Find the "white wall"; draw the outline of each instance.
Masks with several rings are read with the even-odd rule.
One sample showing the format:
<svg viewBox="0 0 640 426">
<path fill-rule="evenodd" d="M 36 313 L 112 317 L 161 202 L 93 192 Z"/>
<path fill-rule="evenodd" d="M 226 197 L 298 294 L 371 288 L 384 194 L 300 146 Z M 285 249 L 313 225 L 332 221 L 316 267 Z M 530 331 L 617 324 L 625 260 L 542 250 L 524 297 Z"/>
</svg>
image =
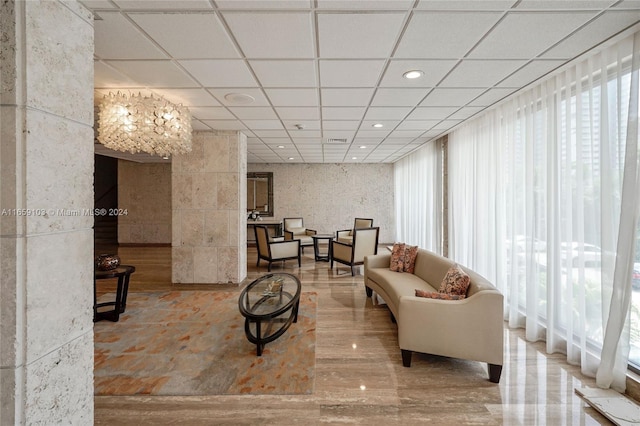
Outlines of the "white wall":
<svg viewBox="0 0 640 426">
<path fill-rule="evenodd" d="M 303 217 L 305 226 L 321 233 L 333 233 L 337 230 L 352 228 L 355 217 L 374 218 L 374 226 L 380 226 L 379 242 L 391 244 L 394 240 L 394 201 L 393 164 L 282 164 L 270 163 L 266 164 L 250 163 L 247 167 L 248 172 L 273 172 L 274 184 L 274 219 L 281 219 L 287 217 Z"/>
</svg>

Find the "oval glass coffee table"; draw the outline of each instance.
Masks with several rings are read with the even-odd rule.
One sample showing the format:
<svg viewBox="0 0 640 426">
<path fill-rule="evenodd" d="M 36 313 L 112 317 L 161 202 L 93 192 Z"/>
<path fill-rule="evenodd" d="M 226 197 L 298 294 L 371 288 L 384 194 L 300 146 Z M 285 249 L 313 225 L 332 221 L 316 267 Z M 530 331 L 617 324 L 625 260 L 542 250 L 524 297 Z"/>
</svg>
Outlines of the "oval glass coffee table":
<svg viewBox="0 0 640 426">
<path fill-rule="evenodd" d="M 239 300 L 239 310 L 245 318 L 245 333 L 249 341 L 257 346 L 257 356 L 261 356 L 266 343 L 272 342 L 284 334 L 291 324 L 297 322 L 299 304 L 301 289 L 301 284 L 297 277 L 287 273 L 275 273 L 266 275 L 255 280 L 251 283 L 241 292 Z"/>
</svg>

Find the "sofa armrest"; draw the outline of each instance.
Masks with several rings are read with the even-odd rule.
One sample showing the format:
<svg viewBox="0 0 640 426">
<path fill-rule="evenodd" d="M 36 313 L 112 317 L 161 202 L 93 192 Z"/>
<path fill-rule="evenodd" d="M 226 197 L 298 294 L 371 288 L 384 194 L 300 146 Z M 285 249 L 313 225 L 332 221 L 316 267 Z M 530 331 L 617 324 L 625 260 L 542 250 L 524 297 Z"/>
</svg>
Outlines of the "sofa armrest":
<svg viewBox="0 0 640 426">
<path fill-rule="evenodd" d="M 383 254 L 371 255 L 366 256 L 364 261 L 364 265 L 365 273 L 367 268 L 387 268 L 390 266 L 390 262 L 391 254 L 389 253 L 381 253 Z"/>
<path fill-rule="evenodd" d="M 317 231 L 312 229 L 306 229 L 305 234 L 309 236 L 314 235 L 318 234 L 317 233 Z"/>
<path fill-rule="evenodd" d="M 424 298 L 409 296 L 402 296 L 399 301 L 398 334 L 400 349 L 486 362 L 497 365 L 503 365 L 503 295 L 497 290 L 485 290 L 477 293 L 465 299 L 456 301 Z"/>
<path fill-rule="evenodd" d="M 351 236 L 352 231 L 351 229 L 348 229 L 344 230 L 340 230 L 336 231 L 336 236 L 337 238 Z"/>
<path fill-rule="evenodd" d="M 293 232 L 285 230 L 283 231 L 284 239 L 284 240 L 289 241 L 294 239 L 293 236 L 294 235 Z"/>
</svg>

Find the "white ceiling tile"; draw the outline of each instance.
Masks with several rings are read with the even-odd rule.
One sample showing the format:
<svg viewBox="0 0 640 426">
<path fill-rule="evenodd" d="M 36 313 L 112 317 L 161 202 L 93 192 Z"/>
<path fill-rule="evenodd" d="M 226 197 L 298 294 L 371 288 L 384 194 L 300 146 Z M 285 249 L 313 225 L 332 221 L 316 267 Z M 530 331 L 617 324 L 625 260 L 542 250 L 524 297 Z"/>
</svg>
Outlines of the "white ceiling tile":
<svg viewBox="0 0 640 426">
<path fill-rule="evenodd" d="M 185 69 L 199 81 L 202 86 L 209 87 L 246 87 L 250 88 L 258 86 L 248 67 L 243 60 L 223 60 L 181 60 L 180 63 Z"/>
<path fill-rule="evenodd" d="M 449 117 L 450 119 L 463 120 L 468 118 L 472 116 L 485 109 L 485 107 L 464 107 L 460 109 L 460 110 L 453 114 Z"/>
<path fill-rule="evenodd" d="M 449 120 L 444 120 L 442 121 L 432 128 L 432 130 L 448 130 L 459 124 L 463 120 L 457 120 L 447 119 Z"/>
<path fill-rule="evenodd" d="M 310 60 L 251 60 L 250 65 L 263 87 L 318 87 L 318 82 L 315 62 Z"/>
<path fill-rule="evenodd" d="M 545 10 L 564 9 L 562 10 L 589 9 L 598 10 L 606 8 L 616 1 L 609 0 L 564 0 L 560 1 L 556 0 L 522 0 L 515 6 L 518 10 L 522 9 L 535 10 Z"/>
<path fill-rule="evenodd" d="M 380 85 L 382 87 L 435 87 L 449 71 L 454 67 L 457 62 L 456 60 L 391 60 L 386 70 Z M 404 73 L 411 70 L 419 70 L 425 72 L 421 78 L 413 79 L 408 79 L 403 77 Z"/>
<path fill-rule="evenodd" d="M 403 10 L 412 6 L 415 0 L 318 0 L 318 9 L 345 10 Z"/>
<path fill-rule="evenodd" d="M 360 121 L 344 121 L 322 120 L 322 126 L 323 130 L 349 130 L 357 127 Z"/>
<path fill-rule="evenodd" d="M 356 133 L 357 138 L 383 138 L 388 136 L 392 132 L 392 128 L 374 129 L 370 128 L 362 128 Z"/>
<path fill-rule="evenodd" d="M 440 86 L 447 87 L 473 87 L 477 88 L 484 87 L 491 87 L 504 78 L 526 63 L 526 61 L 518 60 L 464 60 L 446 77 Z"/>
<path fill-rule="evenodd" d="M 319 64 L 320 74 L 320 84 L 324 87 L 375 87 L 380 79 L 385 60 L 321 60 Z"/>
<path fill-rule="evenodd" d="M 315 137 L 311 138 L 305 137 L 297 137 L 293 138 L 293 140 L 297 147 L 298 146 L 313 145 L 313 146 L 317 145 L 321 145 L 321 141 L 320 137 Z"/>
<path fill-rule="evenodd" d="M 408 115 L 411 111 L 413 107 L 370 107 L 367 111 L 364 118 L 367 120 L 376 120 L 385 119 L 392 120 L 396 119 L 398 120 L 402 119 Z"/>
<path fill-rule="evenodd" d="M 387 58 L 393 49 L 395 41 L 400 33 L 402 23 L 405 17 L 405 13 L 321 13 L 317 15 L 318 25 L 319 50 L 321 58 Z"/>
<path fill-rule="evenodd" d="M 133 80 L 140 83 L 144 82 L 144 85 L 150 87 L 197 87 L 197 83 L 173 63 L 169 61 L 160 61 L 156 60 L 142 61 L 130 60 L 132 61 L 108 61 L 107 63 L 131 78 Z"/>
<path fill-rule="evenodd" d="M 289 133 L 293 139 L 297 140 L 299 138 L 315 138 L 318 140 L 322 137 L 322 133 L 319 129 L 313 130 L 315 129 L 309 129 L 307 130 L 289 130 Z"/>
<path fill-rule="evenodd" d="M 100 61 L 96 61 L 94 64 L 94 87 L 109 87 L 113 88 L 126 87 L 131 87 L 139 84 L 132 79 L 125 75 L 120 71 L 115 69 L 110 65 Z"/>
<path fill-rule="evenodd" d="M 257 140 L 261 140 L 264 144 L 274 147 L 276 147 L 280 145 L 290 145 L 293 143 L 292 142 L 291 138 L 263 138 Z"/>
<path fill-rule="evenodd" d="M 605 40 L 622 30 L 640 20 L 640 10 L 626 11 L 607 11 L 595 20 L 544 53 L 541 57 L 548 58 L 572 58 L 586 51 L 601 41 Z"/>
<path fill-rule="evenodd" d="M 321 129 L 319 120 L 285 120 L 284 124 L 286 128 L 292 131 L 301 130 L 317 130 Z M 303 128 L 298 130 L 297 126 L 301 126 Z"/>
<path fill-rule="evenodd" d="M 316 120 L 320 118 L 319 109 L 316 107 L 277 107 L 276 111 L 280 118 L 284 120 L 292 120 L 296 119 L 301 120 Z"/>
<path fill-rule="evenodd" d="M 498 84 L 497 87 L 509 87 L 518 88 L 526 86 L 537 79 L 543 76 L 565 63 L 565 61 L 557 60 L 534 60 L 505 79 Z"/>
<path fill-rule="evenodd" d="M 322 115 L 323 119 L 328 120 L 360 120 L 362 117 L 366 108 L 364 107 L 323 107 L 322 110 Z"/>
<path fill-rule="evenodd" d="M 217 130 L 243 130 L 247 128 L 240 122 L 236 120 L 202 120 L 205 124 L 209 125 L 212 129 Z"/>
<path fill-rule="evenodd" d="M 158 89 L 157 92 L 167 99 L 175 103 L 181 103 L 186 106 L 190 107 L 197 106 L 220 106 L 220 104 L 210 93 L 203 89 L 199 88 L 195 89 Z"/>
<path fill-rule="evenodd" d="M 266 119 L 270 119 L 277 120 L 278 118 L 272 108 L 268 107 L 229 107 L 229 110 L 236 116 L 240 119 L 259 119 L 263 120 Z"/>
<path fill-rule="evenodd" d="M 371 104 L 373 106 L 414 106 L 421 102 L 421 101 L 429 91 L 428 89 L 388 88 L 379 88 Z"/>
<path fill-rule="evenodd" d="M 285 106 L 314 106 L 318 105 L 317 89 L 264 89 L 267 95 L 271 101 L 272 105 L 280 107 Z"/>
<path fill-rule="evenodd" d="M 373 93 L 373 89 L 367 88 L 356 88 L 330 89 L 323 88 L 321 89 L 322 105 L 323 107 L 332 106 L 367 106 Z"/>
<path fill-rule="evenodd" d="M 473 13 L 447 13 L 443 12 L 427 13 L 416 12 L 413 16 L 394 55 L 397 58 L 419 58 L 458 59 L 463 57 L 477 42 L 501 17 L 500 13 L 483 12 Z"/>
<path fill-rule="evenodd" d="M 324 139 L 333 138 L 338 139 L 342 138 L 346 138 L 349 141 L 351 141 L 355 135 L 355 130 L 351 131 L 339 130 L 325 130 L 327 131 L 323 131 L 322 135 Z"/>
<path fill-rule="evenodd" d="M 206 0 L 182 0 L 178 3 L 173 1 L 161 0 L 113 0 L 120 8 L 130 10 L 161 10 L 166 9 L 177 10 L 184 10 L 188 9 L 199 10 L 211 9 L 211 4 Z"/>
<path fill-rule="evenodd" d="M 534 57 L 542 53 L 550 46 L 558 42 L 594 16 L 596 12 L 579 12 L 575 11 L 570 13 L 509 13 L 473 50 L 468 56 L 471 58 L 508 59 L 526 59 Z M 536 31 L 540 28 L 545 28 L 545 31 Z M 536 33 L 535 38 L 530 35 Z"/>
<path fill-rule="evenodd" d="M 260 129 L 269 130 L 276 130 L 283 129 L 282 123 L 278 120 L 243 120 L 244 124 L 251 129 L 262 130 Z"/>
<path fill-rule="evenodd" d="M 297 12 L 293 13 L 275 12 L 254 13 L 244 12 L 224 12 L 223 16 L 232 31 L 244 54 L 249 58 L 314 58 L 314 52 L 312 15 L 308 13 Z"/>
<path fill-rule="evenodd" d="M 438 120 L 446 118 L 453 113 L 457 111 L 458 107 L 417 107 L 405 120 Z"/>
<path fill-rule="evenodd" d="M 617 2 L 615 8 L 630 8 L 628 9 L 640 8 L 640 0 L 623 0 L 618 3 Z"/>
<path fill-rule="evenodd" d="M 198 120 L 192 120 L 192 129 L 195 131 L 200 131 L 198 130 L 205 131 L 210 131 L 211 129 L 212 128 L 207 125 L 206 125 Z"/>
<path fill-rule="evenodd" d="M 410 120 L 412 121 L 407 120 L 402 122 L 397 128 L 398 131 L 407 131 L 418 130 L 423 132 L 432 128 L 440 122 L 440 120 L 431 120 L 426 119 L 422 120 Z"/>
<path fill-rule="evenodd" d="M 247 106 L 243 104 L 240 105 L 233 101 L 234 97 L 232 95 L 227 99 L 227 95 L 241 94 L 248 95 L 255 100 L 248 105 L 253 106 L 269 106 L 268 100 L 260 89 L 254 88 L 210 88 L 206 90 L 214 95 L 221 104 L 228 106 Z"/>
<path fill-rule="evenodd" d="M 238 58 L 239 54 L 217 16 L 212 13 L 192 14 L 182 14 L 178 13 L 164 14 L 151 13 L 145 14 L 139 14 L 131 13 L 130 17 L 164 49 L 175 58 Z M 166 30 L 174 25 L 182 29 L 178 32 L 171 32 Z M 194 40 L 202 41 L 194 44 Z"/>
<path fill-rule="evenodd" d="M 480 1 L 476 0 L 421 0 L 417 7 L 418 9 L 437 10 L 468 10 L 472 11 L 479 10 L 507 10 L 518 2 L 515 0 L 484 0 Z"/>
<path fill-rule="evenodd" d="M 221 9 L 245 9 L 250 10 L 273 9 L 310 9 L 313 0 L 271 0 L 267 1 L 261 0 L 216 0 L 216 5 Z"/>
<path fill-rule="evenodd" d="M 105 59 L 163 59 L 168 57 L 146 37 L 129 21 L 121 14 L 117 12 L 100 12 L 101 20 L 94 20 L 95 44 L 95 54 L 98 58 Z"/>
<path fill-rule="evenodd" d="M 395 130 L 388 136 L 391 138 L 407 138 L 411 137 L 415 138 L 421 136 L 424 131 L 425 130 Z"/>
<path fill-rule="evenodd" d="M 281 137 L 285 138 L 289 136 L 289 135 L 286 130 L 255 130 L 254 132 L 256 136 L 262 138 L 277 137 Z"/>
<path fill-rule="evenodd" d="M 421 106 L 455 106 L 464 105 L 483 93 L 485 89 L 471 88 L 434 88 L 420 105 Z"/>
<path fill-rule="evenodd" d="M 202 120 L 219 120 L 224 119 L 233 120 L 234 118 L 232 114 L 224 107 L 191 107 L 190 111 L 193 117 Z"/>
<path fill-rule="evenodd" d="M 88 8 L 91 9 L 115 9 L 116 7 L 115 5 L 108 0 L 83 0 L 79 2 L 83 4 Z"/>
<path fill-rule="evenodd" d="M 481 95 L 477 98 L 469 103 L 468 106 L 489 106 L 498 101 L 509 95 L 515 91 L 514 89 L 502 88 L 495 88 L 489 90 Z"/>
</svg>

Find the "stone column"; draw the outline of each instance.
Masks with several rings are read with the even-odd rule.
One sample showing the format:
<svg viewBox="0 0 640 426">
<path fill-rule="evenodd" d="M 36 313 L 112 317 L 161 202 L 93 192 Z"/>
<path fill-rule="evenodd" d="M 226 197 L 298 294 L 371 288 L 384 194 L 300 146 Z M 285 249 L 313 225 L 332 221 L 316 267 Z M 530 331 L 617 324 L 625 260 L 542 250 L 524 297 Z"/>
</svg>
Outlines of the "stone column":
<svg viewBox="0 0 640 426">
<path fill-rule="evenodd" d="M 247 276 L 246 233 L 246 136 L 241 132 L 194 132 L 192 153 L 176 156 L 172 160 L 172 282 L 177 283 L 240 283 Z"/>
<path fill-rule="evenodd" d="M 90 214 L 93 207 L 93 16 L 76 1 L 31 1 L 5 1 L 0 3 L 0 288 L 0 424 L 91 424 L 93 420 L 93 330 L 92 315 L 93 293 L 93 218 Z"/>
</svg>

